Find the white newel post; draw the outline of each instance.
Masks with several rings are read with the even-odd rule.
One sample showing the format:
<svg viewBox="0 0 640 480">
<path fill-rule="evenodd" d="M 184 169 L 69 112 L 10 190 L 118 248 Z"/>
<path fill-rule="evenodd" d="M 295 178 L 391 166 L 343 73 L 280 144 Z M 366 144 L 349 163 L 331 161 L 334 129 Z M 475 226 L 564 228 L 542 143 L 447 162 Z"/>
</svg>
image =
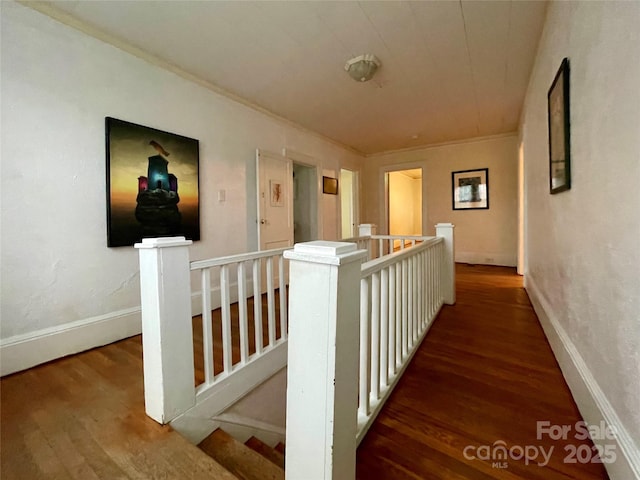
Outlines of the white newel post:
<svg viewBox="0 0 640 480">
<path fill-rule="evenodd" d="M 371 236 L 376 235 L 376 231 L 377 227 L 375 224 L 360 224 L 359 227 L 359 236 Z"/>
<path fill-rule="evenodd" d="M 195 405 L 195 400 L 191 308 L 190 270 L 188 246 L 193 242 L 182 237 L 168 237 L 166 238 L 146 238 L 135 245 L 139 252 L 141 292 L 143 359 L 145 406 L 147 415 L 163 425 Z"/>
<path fill-rule="evenodd" d="M 317 241 L 294 245 L 294 250 L 285 252 L 284 257 L 290 260 L 290 269 L 287 406 L 286 439 L 286 478 L 290 480 L 343 479 L 354 480 L 355 474 L 358 391 L 359 333 L 359 307 L 361 264 L 367 254 L 353 243 Z"/>
<path fill-rule="evenodd" d="M 371 237 L 376 235 L 377 230 L 377 226 L 374 224 L 360 224 L 358 227 L 360 237 Z M 377 243 L 371 239 L 368 244 L 368 260 L 378 258 L 377 249 Z"/>
<path fill-rule="evenodd" d="M 441 273 L 441 278 L 443 289 L 444 303 L 450 305 L 455 304 L 456 300 L 455 275 L 455 256 L 454 233 L 454 225 L 450 223 L 440 223 L 435 225 L 436 231 L 436 236 L 444 238 L 444 260 Z"/>
</svg>

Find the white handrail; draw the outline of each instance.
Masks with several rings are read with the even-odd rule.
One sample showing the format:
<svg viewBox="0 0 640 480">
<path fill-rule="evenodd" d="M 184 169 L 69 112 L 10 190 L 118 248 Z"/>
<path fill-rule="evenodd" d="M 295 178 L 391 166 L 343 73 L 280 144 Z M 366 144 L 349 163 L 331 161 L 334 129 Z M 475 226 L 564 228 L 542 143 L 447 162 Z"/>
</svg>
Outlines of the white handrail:
<svg viewBox="0 0 640 480">
<path fill-rule="evenodd" d="M 360 355 L 357 442 L 361 441 L 408 364 L 445 300 L 439 286 L 445 251 L 443 237 L 413 237 L 413 246 L 365 263 L 361 268 L 360 295 Z"/>
</svg>

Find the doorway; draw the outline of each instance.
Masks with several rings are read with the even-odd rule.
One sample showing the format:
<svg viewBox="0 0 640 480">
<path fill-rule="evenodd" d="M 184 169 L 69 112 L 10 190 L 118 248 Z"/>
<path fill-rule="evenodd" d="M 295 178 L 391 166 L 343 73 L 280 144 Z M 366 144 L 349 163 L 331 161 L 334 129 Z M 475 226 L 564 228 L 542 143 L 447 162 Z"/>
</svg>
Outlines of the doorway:
<svg viewBox="0 0 640 480">
<path fill-rule="evenodd" d="M 314 167 L 293 162 L 293 186 L 294 210 L 293 214 L 294 222 L 294 243 L 313 241 L 318 239 L 318 195 L 317 191 L 318 179 L 316 166 Z"/>
<path fill-rule="evenodd" d="M 391 171 L 385 172 L 385 179 L 387 223 L 387 230 L 390 235 L 423 235 L 423 193 L 422 168 L 415 168 L 405 170 Z M 394 244 L 394 248 L 400 247 L 398 240 Z"/>
<path fill-rule="evenodd" d="M 357 236 L 356 227 L 358 223 L 357 214 L 357 172 L 352 171 L 345 169 L 341 169 L 340 176 L 340 191 L 341 213 L 341 239 L 351 238 Z"/>
</svg>

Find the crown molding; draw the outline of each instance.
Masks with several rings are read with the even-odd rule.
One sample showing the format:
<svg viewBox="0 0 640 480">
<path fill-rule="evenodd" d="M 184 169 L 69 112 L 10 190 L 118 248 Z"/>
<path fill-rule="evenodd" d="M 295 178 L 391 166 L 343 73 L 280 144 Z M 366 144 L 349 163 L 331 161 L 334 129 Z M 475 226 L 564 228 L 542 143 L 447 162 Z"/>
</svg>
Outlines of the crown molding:
<svg viewBox="0 0 640 480">
<path fill-rule="evenodd" d="M 228 99 L 249 108 L 270 118 L 284 125 L 322 140 L 364 158 L 366 154 L 356 149 L 301 125 L 254 103 L 236 94 L 202 78 L 174 64 L 144 50 L 134 46 L 119 38 L 83 21 L 72 15 L 54 6 L 51 2 L 39 0 L 15 0 L 20 4 L 47 16 L 61 23 L 143 60 L 155 66 L 162 68 Z"/>
<path fill-rule="evenodd" d="M 456 145 L 497 139 L 515 136 L 519 135 L 517 129 L 516 131 L 492 135 L 486 136 L 475 137 L 432 144 L 427 144 L 419 146 L 409 147 L 400 149 L 383 151 L 369 154 L 365 154 L 365 158 L 370 158 L 383 156 L 429 149 L 452 145 Z"/>
</svg>

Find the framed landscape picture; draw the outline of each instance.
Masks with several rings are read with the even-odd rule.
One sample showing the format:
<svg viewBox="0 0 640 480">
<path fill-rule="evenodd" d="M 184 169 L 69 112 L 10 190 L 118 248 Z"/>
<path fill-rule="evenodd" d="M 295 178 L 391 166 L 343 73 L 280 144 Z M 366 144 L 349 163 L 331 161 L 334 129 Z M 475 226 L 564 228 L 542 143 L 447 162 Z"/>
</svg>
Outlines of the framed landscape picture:
<svg viewBox="0 0 640 480">
<path fill-rule="evenodd" d="M 107 231 L 107 243 L 109 247 L 130 246 L 146 237 L 183 236 L 194 241 L 200 239 L 199 214 L 199 141 L 194 139 L 112 118 L 107 116 L 105 120 L 106 136 Z"/>
<path fill-rule="evenodd" d="M 489 184 L 488 167 L 483 169 L 469 170 L 452 172 L 452 196 L 453 210 L 466 210 L 489 209 Z"/>
<path fill-rule="evenodd" d="M 548 117 L 549 139 L 549 159 L 550 193 L 554 194 L 571 189 L 570 154 L 570 104 L 569 99 L 570 89 L 569 78 L 570 72 L 568 58 L 564 58 L 551 86 L 548 92 Z"/>
</svg>

